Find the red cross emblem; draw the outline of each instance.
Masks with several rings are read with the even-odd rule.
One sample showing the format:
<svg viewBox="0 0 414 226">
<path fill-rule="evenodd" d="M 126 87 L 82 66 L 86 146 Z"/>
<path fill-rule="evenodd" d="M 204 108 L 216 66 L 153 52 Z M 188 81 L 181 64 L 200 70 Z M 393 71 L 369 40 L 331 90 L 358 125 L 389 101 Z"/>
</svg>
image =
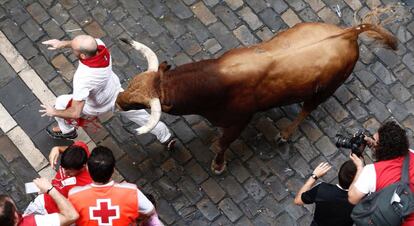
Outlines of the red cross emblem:
<svg viewBox="0 0 414 226">
<path fill-rule="evenodd" d="M 120 213 L 119 206 L 112 206 L 111 203 L 111 199 L 97 199 L 96 202 L 96 206 L 92 207 L 89 207 L 89 215 L 91 220 L 97 220 L 99 225 L 102 226 L 113 226 L 112 221 L 120 218 Z"/>
</svg>

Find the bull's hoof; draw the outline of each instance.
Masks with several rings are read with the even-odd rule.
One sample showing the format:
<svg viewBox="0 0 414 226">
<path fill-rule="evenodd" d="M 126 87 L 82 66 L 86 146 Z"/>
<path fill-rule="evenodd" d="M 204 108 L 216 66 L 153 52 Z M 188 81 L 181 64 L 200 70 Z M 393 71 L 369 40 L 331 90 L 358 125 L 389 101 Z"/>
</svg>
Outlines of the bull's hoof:
<svg viewBox="0 0 414 226">
<path fill-rule="evenodd" d="M 211 171 L 216 175 L 220 175 L 225 171 L 226 167 L 226 161 L 222 162 L 224 163 L 220 165 L 216 164 L 215 158 L 214 160 L 213 158 L 211 165 Z"/>
<path fill-rule="evenodd" d="M 288 140 L 284 138 L 283 137 L 279 132 L 274 139 L 274 140 L 276 144 L 276 145 L 281 146 L 283 146 L 287 144 L 288 142 Z"/>
</svg>

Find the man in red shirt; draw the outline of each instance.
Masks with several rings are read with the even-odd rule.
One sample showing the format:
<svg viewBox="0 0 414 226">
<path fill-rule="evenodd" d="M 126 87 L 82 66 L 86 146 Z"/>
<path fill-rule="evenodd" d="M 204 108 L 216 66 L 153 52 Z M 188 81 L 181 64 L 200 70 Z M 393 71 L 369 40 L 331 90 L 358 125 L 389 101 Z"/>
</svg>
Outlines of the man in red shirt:
<svg viewBox="0 0 414 226">
<path fill-rule="evenodd" d="M 55 177 L 52 181 L 52 185 L 65 197 L 68 197 L 69 190 L 76 186 L 81 186 L 92 183 L 92 180 L 86 167 L 86 163 L 90 153 L 86 144 L 81 141 L 77 141 L 69 146 L 57 146 L 52 149 L 49 155 L 49 160 L 53 169 L 56 166 L 59 155 L 62 154 L 61 159 L 61 163 Z M 46 194 L 40 195 L 25 209 L 25 214 L 38 213 L 42 214 L 55 213 L 59 211 L 56 204 L 50 196 Z"/>
<path fill-rule="evenodd" d="M 402 167 L 404 158 L 408 154 L 410 157 L 409 173 L 410 185 L 410 189 L 414 192 L 414 151 L 409 149 L 409 144 L 405 130 L 392 120 L 382 125 L 374 135 L 373 138 L 365 137 L 366 140 L 373 153 L 376 160 L 375 163 L 364 166 L 363 160 L 359 158 L 355 155 L 351 153 L 351 158 L 357 167 L 357 173 L 349 189 L 348 195 L 349 203 L 356 204 L 370 192 L 376 192 L 391 184 L 398 182 L 401 178 Z M 414 226 L 414 213 L 411 213 L 404 221 L 403 226 Z"/>
<path fill-rule="evenodd" d="M 38 178 L 33 181 L 40 191 L 38 192 L 41 194 L 46 194 L 50 195 L 59 208 L 60 211 L 58 213 L 48 214 L 38 214 L 22 215 L 17 212 L 16 206 L 13 200 L 7 195 L 0 195 L 0 225 L 3 226 L 60 226 L 64 225 L 65 226 L 70 225 L 76 221 L 79 216 L 78 214 L 70 202 L 61 194 L 55 188 L 47 179 L 43 178 Z"/>
</svg>

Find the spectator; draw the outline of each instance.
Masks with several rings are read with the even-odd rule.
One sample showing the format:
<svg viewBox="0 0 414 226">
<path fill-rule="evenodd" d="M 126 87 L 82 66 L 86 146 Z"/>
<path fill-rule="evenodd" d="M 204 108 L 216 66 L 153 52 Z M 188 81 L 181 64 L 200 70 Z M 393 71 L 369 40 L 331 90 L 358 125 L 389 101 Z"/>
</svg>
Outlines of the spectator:
<svg viewBox="0 0 414 226">
<path fill-rule="evenodd" d="M 73 40 L 65 41 L 53 39 L 42 42 L 52 50 L 64 48 L 71 48 L 74 54 L 79 60 L 79 64 L 73 78 L 73 94 L 58 96 L 54 107 L 46 105 L 40 105 L 43 109 L 38 112 L 44 113 L 42 117 L 47 115 L 56 119 L 58 126 L 47 128 L 46 131 L 50 136 L 56 139 L 73 139 L 77 137 L 76 128 L 96 119 L 96 117 L 107 112 L 115 111 L 116 107 L 115 104 L 118 94 L 123 91 L 118 76 L 112 71 L 112 60 L 109 51 L 101 40 L 88 35 L 78 35 Z M 168 150 L 172 149 L 175 142 L 175 140 L 169 130 L 163 122 L 158 122 L 150 132 L 154 134 L 161 143 L 165 144 Z M 119 113 L 140 126 L 147 125 L 151 121 L 153 121 L 152 116 L 143 109 L 139 110 L 121 111 Z M 138 43 L 144 56 L 148 59 L 149 70 L 158 70 L 158 60 L 154 52 L 145 45 Z"/>
<path fill-rule="evenodd" d="M 70 225 L 76 221 L 80 217 L 70 202 L 61 194 L 54 187 L 47 179 L 43 178 L 38 178 L 33 181 L 39 189 L 41 194 L 47 194 L 51 196 L 51 197 L 57 205 L 60 211 L 59 213 L 48 214 L 44 215 L 20 215 L 17 211 L 16 205 L 12 199 L 7 195 L 0 195 L 0 226 L 51 226 Z"/>
<path fill-rule="evenodd" d="M 335 185 L 322 182 L 317 184 L 316 186 L 312 188 L 316 181 L 327 173 L 331 167 L 328 163 L 322 163 L 317 166 L 310 177 L 296 195 L 294 203 L 298 205 L 310 204 L 315 203 L 315 208 L 314 217 L 311 226 L 352 226 L 353 222 L 350 216 L 353 206 L 348 202 L 347 191 L 356 173 L 356 167 L 350 159 L 341 165 L 338 175 L 338 182 L 340 183 Z"/>
<path fill-rule="evenodd" d="M 92 180 L 89 174 L 86 166 L 87 160 L 90 154 L 87 145 L 81 141 L 77 141 L 69 146 L 57 146 L 52 149 L 49 155 L 49 160 L 52 168 L 55 168 L 59 155 L 62 154 L 60 167 L 59 167 L 54 179 L 52 180 L 52 184 L 63 196 L 67 198 L 70 189 L 76 186 L 81 186 L 89 184 L 93 181 Z M 50 196 L 46 194 L 42 194 L 35 198 L 35 200 L 29 204 L 25 211 L 25 214 L 32 214 L 36 213 L 43 214 L 54 213 L 59 211 L 56 204 Z"/>
<path fill-rule="evenodd" d="M 80 216 L 77 222 L 77 226 L 92 225 L 113 225 L 120 226 L 133 224 L 138 217 L 148 218 L 155 214 L 155 210 L 154 206 L 142 192 L 137 188 L 135 184 L 125 183 L 116 183 L 111 179 L 115 166 L 115 159 L 111 150 L 102 146 L 97 146 L 92 152 L 88 160 L 87 164 L 93 183 L 82 187 L 74 187 L 69 193 L 69 199 L 75 207 Z"/>
<path fill-rule="evenodd" d="M 404 129 L 399 126 L 396 122 L 390 121 L 382 125 L 374 135 L 372 138 L 366 137 L 365 139 L 373 152 L 375 163 L 364 166 L 363 160 L 352 154 L 351 157 L 357 167 L 357 174 L 348 192 L 349 200 L 351 203 L 356 204 L 370 192 L 376 192 L 393 183 L 400 181 L 403 161 L 405 157 L 408 153 L 410 157 L 409 176 L 411 181 L 410 188 L 414 192 L 414 185 L 413 181 L 414 175 L 414 151 L 409 149 L 409 143 Z M 404 221 L 403 226 L 414 225 L 414 213 L 412 213 Z"/>
</svg>

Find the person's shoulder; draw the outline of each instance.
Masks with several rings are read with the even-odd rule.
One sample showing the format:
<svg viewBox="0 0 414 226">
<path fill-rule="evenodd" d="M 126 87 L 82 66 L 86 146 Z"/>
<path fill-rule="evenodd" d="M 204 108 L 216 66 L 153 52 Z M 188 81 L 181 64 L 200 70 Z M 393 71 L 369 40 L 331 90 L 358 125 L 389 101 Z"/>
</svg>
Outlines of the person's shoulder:
<svg viewBox="0 0 414 226">
<path fill-rule="evenodd" d="M 137 186 L 135 185 L 137 184 L 134 184 L 126 182 L 122 182 L 120 183 L 115 183 L 114 187 L 115 185 L 115 187 L 129 189 L 134 190 L 138 190 Z"/>
<path fill-rule="evenodd" d="M 92 187 L 91 184 L 86 184 L 88 185 L 80 186 L 76 186 L 70 189 L 69 194 L 68 192 L 68 197 L 75 196 L 73 195 L 79 194 L 84 191 L 86 191 L 90 189 Z"/>
<path fill-rule="evenodd" d="M 323 194 L 324 194 L 341 193 L 343 190 L 339 188 L 336 184 L 332 184 L 324 182 L 321 182 L 319 185 L 318 189 L 318 193 Z"/>
</svg>

